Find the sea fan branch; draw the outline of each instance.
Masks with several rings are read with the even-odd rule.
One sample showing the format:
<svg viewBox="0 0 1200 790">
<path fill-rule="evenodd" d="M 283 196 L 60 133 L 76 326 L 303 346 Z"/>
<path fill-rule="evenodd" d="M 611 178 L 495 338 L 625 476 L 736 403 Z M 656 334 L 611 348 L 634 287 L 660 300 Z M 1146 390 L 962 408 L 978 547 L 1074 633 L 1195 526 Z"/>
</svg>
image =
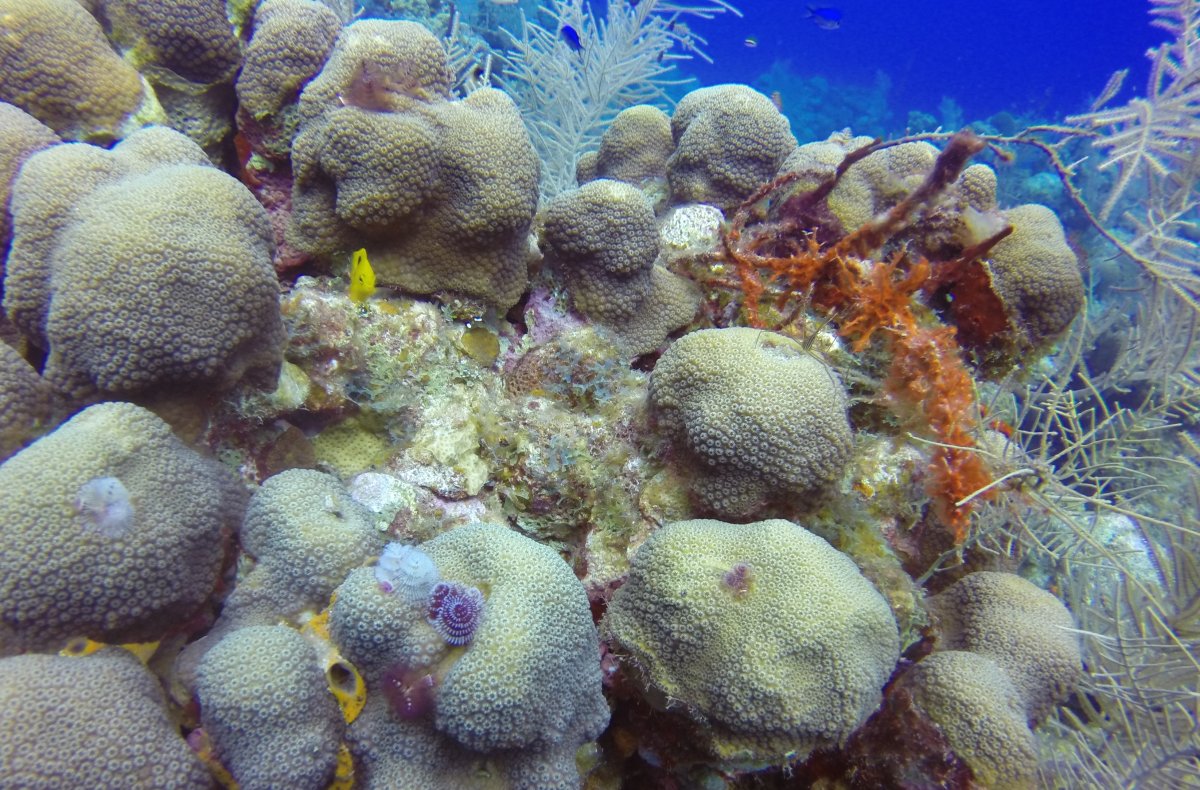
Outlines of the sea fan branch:
<svg viewBox="0 0 1200 790">
<path fill-rule="evenodd" d="M 522 23 L 517 32 L 504 30 L 511 43 L 497 81 L 519 105 L 542 163 L 542 199 L 548 199 L 574 185 L 577 157 L 597 146 L 601 131 L 621 109 L 636 104 L 668 104 L 666 88 L 686 81 L 672 78 L 673 61 L 693 57 L 709 60 L 703 49 L 704 41 L 676 22 L 683 16 L 707 18 L 726 12 L 739 13 L 724 0 L 709 0 L 690 6 L 660 0 L 611 0 L 605 18 L 600 20 L 581 0 L 544 0 L 542 11 L 550 22 L 547 27 L 522 15 Z M 568 26 L 579 34 L 580 48 L 569 46 L 559 32 Z"/>
</svg>

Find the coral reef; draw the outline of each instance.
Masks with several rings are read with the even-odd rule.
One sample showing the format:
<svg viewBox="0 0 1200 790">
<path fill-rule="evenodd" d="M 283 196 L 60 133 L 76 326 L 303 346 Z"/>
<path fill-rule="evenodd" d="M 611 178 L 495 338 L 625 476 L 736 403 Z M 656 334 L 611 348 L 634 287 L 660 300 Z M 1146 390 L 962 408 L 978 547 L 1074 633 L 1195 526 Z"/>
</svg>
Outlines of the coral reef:
<svg viewBox="0 0 1200 790">
<path fill-rule="evenodd" d="M 865 91 L 775 68 L 761 84 L 676 89 L 676 61 L 704 56 L 705 39 L 687 23 L 735 10 L 723 0 L 608 2 L 602 18 L 582 0 L 454 5 L 443 0 L 0 0 L 0 210 L 4 312 L 0 319 L 0 657 L 0 784 L 40 787 L 576 788 L 1183 786 L 1195 775 L 1195 641 L 1200 579 L 1188 509 L 1195 510 L 1196 349 L 1191 144 L 1148 103 L 1080 117 L 1112 157 L 1098 167 L 1083 160 L 1083 127 L 1033 127 L 999 114 L 975 130 L 879 141 L 847 129 L 799 146 L 830 120 L 870 135 L 886 120 L 886 77 Z M 1157 51 L 1154 102 L 1186 82 L 1195 37 Z M 1159 25 L 1186 39 L 1193 0 L 1154 0 Z M 1157 159 L 1122 152 L 1123 131 L 1144 124 Z M 1107 188 L 1102 215 L 1137 217 L 1134 227 L 1103 227 L 1087 202 Z M 1103 239 L 1156 278 L 1152 289 L 1112 256 Z M 1017 145 L 1044 156 L 1008 169 Z M 943 123 L 963 114 L 947 97 Z"/>
<path fill-rule="evenodd" d="M 598 151 L 581 158 L 577 168 L 577 181 L 582 184 L 597 178 L 606 178 L 625 182 L 647 191 L 663 192 L 666 182 L 668 160 L 675 148 L 670 118 L 661 110 L 651 105 L 635 105 L 619 112 L 603 132 Z"/>
<path fill-rule="evenodd" d="M 464 748 L 490 757 L 522 776 L 548 771 L 560 776 L 551 786 L 569 786 L 578 779 L 572 758 L 579 745 L 598 736 L 607 722 L 608 709 L 600 692 L 599 650 L 585 590 L 554 551 L 498 525 L 475 524 L 451 530 L 418 547 L 434 562 L 444 580 L 431 590 L 428 605 L 384 591 L 370 569 L 355 570 L 338 590 L 330 615 L 330 635 L 342 652 L 362 672 L 368 687 L 368 706 L 350 728 L 351 750 L 365 767 L 367 786 L 381 786 L 398 776 L 426 776 L 453 764 Z M 447 607 L 462 607 L 448 622 Z M 411 755 L 412 765 L 405 766 L 398 756 Z"/>
<path fill-rule="evenodd" d="M 156 82 L 164 84 L 181 81 L 201 86 L 208 86 L 231 81 L 241 62 L 240 45 L 223 8 L 205 0 L 180 0 L 167 4 L 146 0 L 99 0 L 97 11 L 109 31 L 109 36 L 125 53 L 126 59 L 143 73 L 153 73 Z"/>
<path fill-rule="evenodd" d="M 224 7 L 209 0 L 179 0 L 170 4 L 150 0 L 99 0 L 95 13 L 109 37 L 128 63 L 133 64 L 151 85 L 167 116 L 166 123 L 194 140 L 216 161 L 222 160 L 221 147 L 232 132 L 234 108 L 233 79 L 242 62 L 241 44 Z"/>
<path fill-rule="evenodd" d="M 16 106 L 0 102 L 0 252 L 0 277 L 3 272 L 3 260 L 8 255 L 12 229 L 9 210 L 12 186 L 21 167 L 31 154 L 60 142 L 60 138 L 47 126 Z"/>
<path fill-rule="evenodd" d="M 976 779 L 988 787 L 1015 788 L 1032 786 L 1037 757 L 1037 744 L 1026 723 L 1019 695 L 1008 675 L 987 657 L 963 651 L 938 652 L 918 663 L 903 679 L 915 702 L 930 715 L 945 734 L 954 751 L 968 763 Z"/>
<path fill-rule="evenodd" d="M 992 288 L 1002 303 L 1017 334 L 1015 341 L 1023 348 L 1035 347 L 1060 336 L 1067 328 L 1082 308 L 1085 300 L 1084 285 L 1077 258 L 1068 245 L 1059 220 L 1049 208 L 1035 204 L 1026 204 L 1003 211 L 1004 220 L 1013 228 L 1011 235 L 999 241 L 991 251 L 988 266 Z"/>
<path fill-rule="evenodd" d="M 0 460 L 8 458 L 52 426 L 53 412 L 53 400 L 51 388 L 39 375 L 37 371 L 10 346 L 0 341 Z"/>
<path fill-rule="evenodd" d="M 567 564 L 553 551 L 502 526 L 468 525 L 441 535 L 423 545 L 445 578 L 488 587 L 483 617 L 468 649 L 447 670 L 437 695 L 436 729 L 479 751 L 522 748 L 532 751 L 562 751 L 572 756 L 579 745 L 598 736 L 608 721 L 608 708 L 600 692 L 599 650 L 585 592 Z"/>
<path fill-rule="evenodd" d="M 285 161 L 298 124 L 297 103 L 303 86 L 321 71 L 345 21 L 326 5 L 314 0 L 267 0 L 258 5 L 254 13 L 253 32 L 246 46 L 244 62 L 235 84 L 239 111 L 249 118 L 240 125 L 254 129 L 258 152 Z"/>
<path fill-rule="evenodd" d="M 934 651 L 906 671 L 889 693 L 910 694 L 915 706 L 941 728 L 954 752 L 968 764 L 976 779 L 990 787 L 1032 787 L 1040 745 L 1037 735 L 1031 730 L 1073 691 L 1083 671 L 1078 632 L 1069 610 L 1052 594 L 1013 574 L 983 571 L 969 574 L 929 600 L 928 607 L 936 637 L 931 646 Z"/>
<path fill-rule="evenodd" d="M 938 632 L 937 649 L 968 651 L 991 658 L 1011 680 L 1018 693 L 1018 701 L 1028 720 L 1038 723 L 1073 690 L 1082 672 L 1082 663 L 1076 625 L 1069 611 L 1056 597 L 1019 576 L 995 572 L 975 572 L 964 577 L 929 601 L 929 609 Z"/>
<path fill-rule="evenodd" d="M 992 368 L 1008 369 L 1016 359 L 1059 338 L 1081 309 L 1084 297 L 1080 267 L 1053 212 L 1044 206 L 1024 205 L 1001 211 L 997 207 L 995 171 L 983 164 L 967 165 L 938 188 L 937 200 L 913 204 L 903 211 L 911 216 L 890 231 L 886 240 L 894 247 L 905 245 L 930 261 L 931 268 L 921 286 L 930 297 L 930 304 L 950 317 L 958 330 L 958 340 Z M 929 143 L 914 142 L 873 150 L 870 139 L 838 133 L 826 140 L 799 146 L 780 168 L 796 190 L 815 190 L 824 182 L 834 183 L 824 200 L 828 214 L 821 217 L 828 231 L 844 237 L 894 209 L 935 172 L 939 151 Z M 848 158 L 855 150 L 867 155 Z M 842 161 L 852 164 L 839 171 Z"/>
<path fill-rule="evenodd" d="M 736 267 L 737 287 L 743 292 L 749 324 L 766 325 L 760 306 L 766 296 L 774 310 L 805 308 L 807 302 L 838 312 L 840 333 L 851 340 L 854 352 L 866 350 L 878 330 L 886 330 L 889 363 L 883 388 L 901 419 L 932 437 L 933 445 L 926 484 L 936 522 L 949 532 L 953 543 L 963 542 L 973 499 L 987 492 L 992 476 L 978 453 L 973 451 L 977 412 L 974 406 L 974 383 L 962 357 L 953 328 L 921 321 L 922 307 L 914 298 L 931 277 L 931 263 L 923 257 L 913 257 L 903 245 L 886 257 L 870 258 L 906 229 L 910 220 L 960 179 L 970 157 L 982 150 L 984 143 L 969 132 L 956 135 L 928 169 L 923 166 L 924 148 L 907 148 L 898 159 L 896 179 L 908 172 L 910 190 L 884 211 L 847 234 L 832 207 L 833 195 L 845 175 L 880 151 L 870 144 L 846 154 L 831 175 L 816 183 L 803 171 L 788 171 L 760 189 L 741 206 L 723 235 L 724 248 Z M 951 263 L 968 267 L 1009 232 L 1006 227 L 965 250 Z M 870 178 L 856 182 L 864 188 L 850 190 L 855 200 L 842 201 L 851 207 L 862 201 L 875 204 Z M 785 196 L 775 201 L 776 217 L 757 217 L 755 206 L 778 192 Z M 813 158 L 825 163 L 835 150 L 827 148 Z M 791 316 L 776 312 L 771 319 L 786 324 Z"/>
<path fill-rule="evenodd" d="M 225 616 L 240 622 L 244 616 L 267 622 L 295 618 L 304 610 L 318 611 L 349 572 L 377 556 L 384 544 L 370 514 L 348 494 L 344 485 L 334 476 L 313 470 L 291 469 L 267 479 L 251 498 L 239 535 L 243 551 L 257 562 L 226 601 Z"/>
<path fill-rule="evenodd" d="M 725 210 L 734 208 L 761 184 L 774 176 L 785 159 L 797 145 L 789 124 L 767 97 L 743 85 L 718 85 L 692 91 L 679 102 L 671 119 L 672 131 L 676 146 L 667 163 L 667 173 L 672 197 L 675 201 L 711 203 Z"/>
</svg>

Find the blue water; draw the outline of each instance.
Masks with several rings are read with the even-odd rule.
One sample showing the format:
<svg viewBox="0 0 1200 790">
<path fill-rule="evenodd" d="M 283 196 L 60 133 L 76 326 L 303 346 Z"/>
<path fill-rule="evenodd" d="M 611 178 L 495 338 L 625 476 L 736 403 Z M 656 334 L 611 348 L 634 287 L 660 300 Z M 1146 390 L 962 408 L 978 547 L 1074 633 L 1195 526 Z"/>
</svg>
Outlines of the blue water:
<svg viewBox="0 0 1200 790">
<path fill-rule="evenodd" d="M 903 131 L 909 110 L 921 110 L 940 118 L 939 105 L 945 95 L 957 102 L 966 121 L 981 120 L 1001 111 L 1048 120 L 1084 110 L 1116 69 L 1131 67 L 1122 96 L 1144 94 L 1148 67 L 1144 52 L 1167 38 L 1167 32 L 1149 26 L 1148 2 L 1124 0 L 1090 3 L 1049 0 L 994 0 L 987 2 L 856 0 L 825 4 L 842 10 L 841 28 L 825 31 L 805 18 L 805 3 L 792 0 L 741 0 L 742 19 L 726 14 L 711 21 L 689 20 L 691 28 L 708 39 L 713 66 L 696 60 L 684 67 L 704 84 L 743 82 L 755 85 L 775 61 L 785 61 L 795 77 L 823 77 L 832 87 L 832 95 L 846 89 L 871 90 L 880 71 L 886 76 L 890 132 Z M 744 43 L 749 36 L 758 42 L 752 49 Z"/>
</svg>

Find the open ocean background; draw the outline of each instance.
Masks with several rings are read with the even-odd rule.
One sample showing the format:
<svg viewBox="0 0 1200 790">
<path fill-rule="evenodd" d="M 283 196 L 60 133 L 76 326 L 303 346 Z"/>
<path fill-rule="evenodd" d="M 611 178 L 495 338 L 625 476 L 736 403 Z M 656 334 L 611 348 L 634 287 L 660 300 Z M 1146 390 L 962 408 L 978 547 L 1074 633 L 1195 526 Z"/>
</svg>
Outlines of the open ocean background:
<svg viewBox="0 0 1200 790">
<path fill-rule="evenodd" d="M 1023 121 L 1053 121 L 1084 110 L 1116 69 L 1132 69 L 1117 102 L 1144 94 L 1149 65 L 1144 52 L 1168 38 L 1164 31 L 1151 27 L 1147 3 L 1131 0 L 1098 3 L 997 0 L 978 2 L 854 0 L 827 5 L 843 12 L 838 30 L 823 30 L 806 17 L 806 3 L 783 0 L 745 0 L 736 4 L 745 16 L 740 19 L 727 14 L 708 21 L 688 19 L 691 29 L 705 38 L 712 65 L 694 59 L 680 68 L 706 85 L 737 81 L 782 94 L 784 112 L 790 116 L 802 143 L 808 129 L 824 135 L 856 119 L 855 133 L 898 134 L 909 128 L 909 111 L 924 112 L 941 122 L 957 120 L 944 98 L 951 98 L 965 122 L 983 120 L 1004 111 Z M 886 109 L 880 112 L 879 93 L 885 95 Z"/>
</svg>

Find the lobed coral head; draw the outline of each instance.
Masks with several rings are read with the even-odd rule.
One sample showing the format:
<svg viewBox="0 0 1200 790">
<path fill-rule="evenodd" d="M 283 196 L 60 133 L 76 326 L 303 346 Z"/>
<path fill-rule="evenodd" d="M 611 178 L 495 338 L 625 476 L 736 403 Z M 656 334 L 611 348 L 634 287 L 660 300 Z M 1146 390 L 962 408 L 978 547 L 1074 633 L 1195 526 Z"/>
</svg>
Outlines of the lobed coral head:
<svg viewBox="0 0 1200 790">
<path fill-rule="evenodd" d="M 430 624 L 451 645 L 460 646 L 470 642 L 483 614 L 484 600 L 482 592 L 477 588 L 455 582 L 440 582 L 434 586 L 429 596 L 427 617 Z"/>
</svg>

